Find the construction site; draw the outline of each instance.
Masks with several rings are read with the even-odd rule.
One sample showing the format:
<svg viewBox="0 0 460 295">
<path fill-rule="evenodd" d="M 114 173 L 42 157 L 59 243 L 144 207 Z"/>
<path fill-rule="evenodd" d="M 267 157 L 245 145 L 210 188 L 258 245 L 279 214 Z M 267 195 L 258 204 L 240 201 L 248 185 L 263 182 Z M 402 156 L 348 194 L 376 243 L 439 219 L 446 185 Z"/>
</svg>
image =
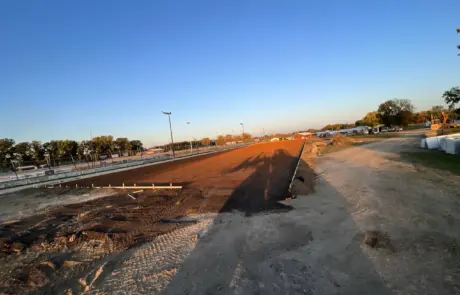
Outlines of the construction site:
<svg viewBox="0 0 460 295">
<path fill-rule="evenodd" d="M 405 160 L 404 153 L 417 150 L 422 130 L 402 133 L 398 137 L 364 141 L 337 135 L 331 139 L 312 139 L 260 143 L 207 155 L 202 155 L 90 177 L 29 188 L 5 194 L 0 198 L 0 234 L 1 250 L 0 291 L 5 294 L 27 293 L 32 294 L 145 294 L 365 294 L 435 294 L 460 292 L 460 255 L 457 229 L 460 224 L 458 189 L 459 176 L 445 173 Z"/>
</svg>

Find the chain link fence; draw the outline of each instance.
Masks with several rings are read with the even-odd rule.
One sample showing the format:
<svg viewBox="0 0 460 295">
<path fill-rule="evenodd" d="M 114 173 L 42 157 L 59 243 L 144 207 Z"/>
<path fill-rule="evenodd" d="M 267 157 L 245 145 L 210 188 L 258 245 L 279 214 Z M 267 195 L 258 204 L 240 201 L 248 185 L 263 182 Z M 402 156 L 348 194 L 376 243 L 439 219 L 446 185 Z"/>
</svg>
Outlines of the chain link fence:
<svg viewBox="0 0 460 295">
<path fill-rule="evenodd" d="M 112 167 L 117 170 L 117 165 L 137 162 L 140 164 L 159 162 L 173 159 L 173 154 L 172 150 L 164 151 L 171 147 L 166 145 L 164 148 L 160 147 L 155 149 L 151 149 L 141 152 L 130 152 L 123 155 L 119 154 L 88 155 L 82 158 L 67 157 L 57 158 L 50 158 L 39 161 L 14 161 L 0 163 L 0 182 L 4 182 L 21 179 L 26 179 L 49 175 L 93 169 L 100 167 Z M 174 150 L 174 154 L 175 158 L 187 157 L 193 155 L 202 154 L 240 147 L 247 145 L 251 143 L 232 143 L 230 144 L 193 147 L 189 149 Z"/>
</svg>

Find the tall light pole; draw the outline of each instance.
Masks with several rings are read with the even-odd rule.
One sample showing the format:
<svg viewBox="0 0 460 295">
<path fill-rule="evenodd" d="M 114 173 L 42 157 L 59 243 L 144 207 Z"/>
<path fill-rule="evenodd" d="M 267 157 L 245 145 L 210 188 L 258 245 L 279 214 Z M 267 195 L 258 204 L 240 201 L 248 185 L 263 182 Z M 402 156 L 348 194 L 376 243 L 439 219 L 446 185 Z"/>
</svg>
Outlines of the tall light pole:
<svg viewBox="0 0 460 295">
<path fill-rule="evenodd" d="M 244 125 L 242 121 L 240 124 L 242 127 L 242 131 L 244 137 Z"/>
<path fill-rule="evenodd" d="M 191 155 L 193 153 L 192 140 L 190 140 L 190 147 Z M 187 125 L 190 125 L 192 123 L 190 122 L 186 122 Z"/>
<path fill-rule="evenodd" d="M 162 113 L 168 116 L 169 122 L 170 131 L 171 141 L 171 147 L 173 155 L 173 158 L 175 158 L 174 146 L 173 135 L 171 123 L 171 119 L 170 117 L 172 113 L 170 112 L 166 112 L 162 111 Z"/>
<path fill-rule="evenodd" d="M 460 28 L 457 28 L 456 31 L 457 34 L 460 34 Z M 460 45 L 457 45 L 457 47 L 460 51 Z M 460 56 L 460 54 L 457 55 Z"/>
</svg>

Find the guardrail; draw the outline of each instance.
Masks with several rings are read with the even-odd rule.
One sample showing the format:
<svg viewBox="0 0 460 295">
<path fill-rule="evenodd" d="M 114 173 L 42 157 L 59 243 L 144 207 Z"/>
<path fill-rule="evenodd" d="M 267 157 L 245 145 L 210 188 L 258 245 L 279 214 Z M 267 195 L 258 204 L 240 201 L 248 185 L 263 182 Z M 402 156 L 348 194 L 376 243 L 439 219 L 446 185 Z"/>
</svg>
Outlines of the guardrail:
<svg viewBox="0 0 460 295">
<path fill-rule="evenodd" d="M 243 144 L 213 148 L 192 153 L 184 153 L 178 156 L 174 160 L 171 156 L 165 157 L 156 156 L 141 158 L 143 159 L 131 159 L 118 161 L 117 164 L 112 164 L 108 163 L 108 165 L 85 170 L 70 171 L 49 175 L 42 175 L 2 182 L 0 182 L 0 191 L 6 189 L 29 185 L 39 184 L 45 182 L 64 182 L 63 180 L 70 178 L 85 178 L 90 177 L 91 174 L 106 173 L 113 170 L 130 169 L 139 166 L 147 165 L 178 160 L 185 158 L 208 154 L 244 147 L 250 144 Z"/>
</svg>

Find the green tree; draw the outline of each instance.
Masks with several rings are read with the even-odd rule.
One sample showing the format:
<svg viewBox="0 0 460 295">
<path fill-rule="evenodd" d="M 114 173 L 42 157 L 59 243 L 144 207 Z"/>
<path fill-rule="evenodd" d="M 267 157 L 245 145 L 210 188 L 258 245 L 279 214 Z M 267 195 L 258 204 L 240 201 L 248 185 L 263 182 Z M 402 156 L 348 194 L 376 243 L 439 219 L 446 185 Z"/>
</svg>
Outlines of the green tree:
<svg viewBox="0 0 460 295">
<path fill-rule="evenodd" d="M 52 141 L 44 143 L 43 146 L 44 151 L 47 153 L 48 153 L 50 159 L 53 161 L 59 158 L 62 153 L 61 149 L 60 151 L 61 145 L 56 140 L 52 140 Z"/>
<path fill-rule="evenodd" d="M 252 140 L 252 135 L 248 133 L 243 133 L 242 136 L 242 141 L 244 142 L 248 142 Z"/>
<path fill-rule="evenodd" d="M 380 114 L 376 111 L 372 112 L 368 112 L 359 123 L 360 123 L 361 126 L 368 126 L 373 127 L 382 123 L 381 122 Z"/>
<path fill-rule="evenodd" d="M 3 138 L 4 139 L 0 139 L 0 163 L 4 163 L 9 162 L 8 158 L 6 155 L 12 156 L 14 152 L 14 148 L 15 142 L 13 139 Z"/>
<path fill-rule="evenodd" d="M 143 143 L 139 140 L 133 140 L 131 141 L 130 142 L 130 146 L 132 151 L 143 151 Z"/>
<path fill-rule="evenodd" d="M 78 145 L 79 145 L 76 141 L 72 140 L 61 140 L 60 143 L 62 147 L 63 153 L 63 157 L 68 158 L 72 157 L 76 157 L 78 152 Z"/>
<path fill-rule="evenodd" d="M 460 87 L 454 87 L 449 90 L 445 91 L 442 96 L 443 97 L 445 102 L 449 107 L 449 109 L 454 109 L 455 105 L 460 102 Z"/>
<path fill-rule="evenodd" d="M 130 151 L 131 147 L 128 138 L 117 138 L 114 143 L 114 147 L 122 156 L 123 154 L 124 153 Z"/>
<path fill-rule="evenodd" d="M 225 136 L 225 142 L 232 142 L 233 140 L 233 136 L 229 134 L 228 134 L 226 135 Z"/>
<path fill-rule="evenodd" d="M 94 155 L 93 145 L 92 141 L 90 141 L 84 140 L 79 143 L 77 151 L 77 155 L 78 159 L 83 160 L 81 159 L 88 160 L 91 156 L 93 153 Z"/>
<path fill-rule="evenodd" d="M 225 137 L 221 135 L 219 135 L 217 139 L 217 144 L 220 145 L 224 145 L 225 143 Z"/>
<path fill-rule="evenodd" d="M 44 159 L 44 150 L 42 145 L 40 141 L 34 140 L 31 143 L 31 148 L 33 152 L 33 156 L 34 160 L 38 163 L 40 161 Z"/>
<path fill-rule="evenodd" d="M 407 126 L 408 122 L 407 118 L 412 118 L 413 111 L 415 109 L 410 100 L 406 99 L 395 99 L 393 100 L 389 100 L 383 103 L 379 106 L 378 111 L 382 123 L 388 126 L 393 125 L 402 125 Z"/>
<path fill-rule="evenodd" d="M 16 144 L 14 147 L 14 153 L 16 153 L 19 157 L 21 164 L 25 162 L 31 162 L 33 159 L 33 151 L 29 142 L 23 142 Z M 29 164 L 33 164 L 31 163 L 26 163 Z"/>
<path fill-rule="evenodd" d="M 96 154 L 100 155 L 104 155 L 112 153 L 114 145 L 113 138 L 114 137 L 110 135 L 108 136 L 103 136 L 93 137 L 92 142 L 93 140 L 94 149 Z"/>
<path fill-rule="evenodd" d="M 322 128 L 321 127 L 321 131 L 332 130 L 333 129 L 333 125 L 329 124 L 327 125 Z"/>
<path fill-rule="evenodd" d="M 414 113 L 413 119 L 413 123 L 420 124 L 420 123 L 424 123 L 428 120 L 430 119 L 426 117 L 426 112 L 421 111 L 423 112 L 419 112 L 415 114 Z"/>
<path fill-rule="evenodd" d="M 202 138 L 201 140 L 201 144 L 204 146 L 209 146 L 211 142 L 210 138 L 205 137 L 207 138 Z"/>
<path fill-rule="evenodd" d="M 433 106 L 431 110 L 431 112 L 434 118 L 441 119 L 442 119 L 442 112 L 446 110 L 445 109 L 443 106 L 437 105 L 438 106 Z"/>
</svg>

